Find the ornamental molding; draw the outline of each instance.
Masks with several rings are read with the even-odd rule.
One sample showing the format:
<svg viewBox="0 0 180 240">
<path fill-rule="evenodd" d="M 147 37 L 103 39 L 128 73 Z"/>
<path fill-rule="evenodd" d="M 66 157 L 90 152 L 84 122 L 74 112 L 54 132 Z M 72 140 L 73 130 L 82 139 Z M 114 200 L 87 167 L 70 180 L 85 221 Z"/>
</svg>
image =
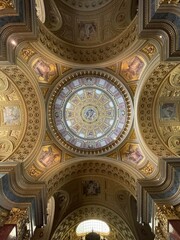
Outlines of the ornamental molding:
<svg viewBox="0 0 180 240">
<path fill-rule="evenodd" d="M 180 176 L 180 167 L 179 158 L 163 158 L 165 159 L 161 159 L 159 166 L 159 172 L 158 177 L 154 177 L 154 179 L 150 180 L 145 179 L 139 180 L 138 181 L 137 191 L 138 197 L 138 221 L 146 223 L 150 223 L 155 216 L 154 217 L 155 212 L 156 204 L 163 205 L 170 205 L 175 206 L 179 204 L 179 198 L 180 190 L 179 186 Z M 153 226 L 155 226 L 155 223 L 153 222 Z"/>
<path fill-rule="evenodd" d="M 32 154 L 36 155 L 35 149 L 40 148 L 44 133 L 45 129 L 45 119 L 42 118 L 42 115 L 45 115 L 45 111 L 44 106 L 40 100 L 39 94 L 40 90 L 37 90 L 33 83 L 29 80 L 25 74 L 19 67 L 13 66 L 9 66 L 7 67 L 1 67 L 0 70 L 3 74 L 5 76 L 14 84 L 15 84 L 18 91 L 20 93 L 24 108 L 26 109 L 25 116 L 26 121 L 23 126 L 24 130 L 22 138 L 20 143 L 16 146 L 16 150 L 5 160 L 12 162 L 12 161 L 23 162 L 34 155 Z"/>
<path fill-rule="evenodd" d="M 157 130 L 156 129 L 154 117 L 154 112 L 157 111 L 158 106 L 155 105 L 155 102 L 157 91 L 161 86 L 165 78 L 167 78 L 173 69 L 175 69 L 178 64 L 176 62 L 172 63 L 166 62 L 162 62 L 157 66 L 148 78 L 143 86 L 142 90 L 139 95 L 139 99 L 137 104 L 138 108 L 137 110 L 139 115 L 135 116 L 135 121 L 139 123 L 138 124 L 139 132 L 141 136 L 141 138 L 144 142 L 147 148 L 149 148 L 154 154 L 155 155 L 159 157 L 165 157 L 172 156 L 173 154 L 171 150 L 164 144 Z"/>
<path fill-rule="evenodd" d="M 23 171 L 23 167 L 22 163 L 0 163 L 0 171 L 1 175 L 0 184 L 0 201 L 3 208 L 11 210 L 13 207 L 17 207 L 21 209 L 24 208 L 28 208 L 29 214 L 31 218 L 35 225 L 39 227 L 44 225 L 46 222 L 46 210 L 47 200 L 46 187 L 44 183 L 35 183 L 27 180 L 24 175 Z"/>
</svg>

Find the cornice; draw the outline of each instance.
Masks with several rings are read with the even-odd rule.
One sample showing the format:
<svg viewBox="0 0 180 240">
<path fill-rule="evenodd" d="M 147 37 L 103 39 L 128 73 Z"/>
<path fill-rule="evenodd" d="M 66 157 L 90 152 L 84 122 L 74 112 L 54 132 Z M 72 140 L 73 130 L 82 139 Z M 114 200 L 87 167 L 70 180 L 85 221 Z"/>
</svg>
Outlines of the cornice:
<svg viewBox="0 0 180 240">
<path fill-rule="evenodd" d="M 155 206 L 157 203 L 162 205 L 165 204 L 171 205 L 175 205 L 179 204 L 179 198 L 180 190 L 179 186 L 180 176 L 180 165 L 179 158 L 163 158 L 165 159 L 161 159 L 159 167 L 159 177 L 157 177 L 151 180 L 139 180 L 138 183 L 138 220 L 141 222 L 149 223 L 153 217 Z"/>
<path fill-rule="evenodd" d="M 46 222 L 46 207 L 47 203 L 46 192 L 46 188 L 44 183 L 36 183 L 28 181 L 24 178 L 23 169 L 23 164 L 19 164 L 15 163 L 0 163 L 0 171 L 1 175 L 0 182 L 2 187 L 1 190 L 1 206 L 7 209 L 10 209 L 15 206 L 21 208 L 25 207 L 29 208 L 31 214 L 31 218 L 35 223 L 36 226 L 43 226 Z"/>
<path fill-rule="evenodd" d="M 162 56 L 163 60 L 177 60 L 180 55 L 179 28 L 179 19 L 180 21 L 179 14 L 180 10 L 179 6 L 174 7 L 176 6 L 173 4 L 159 4 L 159 1 L 153 0 L 150 0 L 146 1 L 140 1 L 139 8 L 139 32 L 141 37 L 144 38 L 153 38 L 159 41 L 162 46 Z"/>
<path fill-rule="evenodd" d="M 1 38 L 0 42 L 1 46 L 0 51 L 0 61 L 7 63 L 14 63 L 15 61 L 15 50 L 19 43 L 26 40 L 35 40 L 36 38 L 36 13 L 34 0 L 15 0 L 14 7 L 14 8 L 9 10 L 5 9 L 6 11 L 4 15 L 2 11 L 0 13 L 1 17 L 1 21 L 0 28 Z"/>
</svg>

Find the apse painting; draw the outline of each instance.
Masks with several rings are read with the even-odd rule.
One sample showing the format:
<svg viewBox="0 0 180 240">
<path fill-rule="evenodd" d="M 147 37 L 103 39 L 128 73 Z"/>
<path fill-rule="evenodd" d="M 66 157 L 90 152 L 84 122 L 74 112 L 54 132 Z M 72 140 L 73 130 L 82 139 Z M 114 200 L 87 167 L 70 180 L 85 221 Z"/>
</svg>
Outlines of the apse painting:
<svg viewBox="0 0 180 240">
<path fill-rule="evenodd" d="M 128 59 L 122 62 L 121 67 L 121 72 L 124 77 L 128 80 L 138 80 L 140 76 L 145 65 L 144 61 L 137 56 L 134 57 L 130 59 Z"/>
<path fill-rule="evenodd" d="M 19 106 L 5 106 L 3 109 L 3 123 L 6 125 L 19 125 L 21 121 L 20 110 Z"/>
<path fill-rule="evenodd" d="M 93 180 L 89 180 L 87 181 L 83 181 L 83 194 L 87 196 L 98 195 L 100 192 L 100 184 L 97 182 Z"/>
<path fill-rule="evenodd" d="M 38 160 L 42 165 L 46 167 L 50 167 L 53 164 L 60 162 L 61 158 L 61 152 L 54 147 L 55 146 L 48 145 L 47 146 L 43 146 L 43 148 L 42 148 L 40 156 Z"/>
<path fill-rule="evenodd" d="M 138 144 L 132 144 L 134 143 L 130 144 L 129 143 L 123 148 L 122 155 L 122 160 L 125 161 L 135 164 L 139 164 L 144 158 L 144 157 L 140 149 Z"/>
<path fill-rule="evenodd" d="M 52 81 L 56 77 L 57 69 L 55 64 L 51 63 L 48 62 L 43 59 L 37 59 L 32 65 L 32 67 L 35 73 L 38 78 L 39 81 L 41 82 L 48 83 Z"/>
<path fill-rule="evenodd" d="M 160 116 L 161 120 L 176 120 L 177 116 L 176 109 L 176 104 L 174 103 L 164 103 L 160 105 Z"/>
</svg>

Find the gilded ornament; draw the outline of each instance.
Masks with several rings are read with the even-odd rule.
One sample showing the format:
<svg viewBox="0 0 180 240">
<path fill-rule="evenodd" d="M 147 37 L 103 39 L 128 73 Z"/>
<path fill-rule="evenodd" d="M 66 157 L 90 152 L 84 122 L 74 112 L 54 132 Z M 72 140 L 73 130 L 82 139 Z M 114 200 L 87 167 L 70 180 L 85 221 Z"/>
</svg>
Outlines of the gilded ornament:
<svg viewBox="0 0 180 240">
<path fill-rule="evenodd" d="M 28 61 L 32 55 L 33 56 L 35 53 L 35 52 L 32 48 L 28 47 L 27 48 L 23 48 L 21 51 L 21 53 L 20 53 L 22 58 L 26 61 Z"/>
<path fill-rule="evenodd" d="M 39 136 L 43 137 L 41 131 L 44 119 L 41 118 L 41 113 L 40 109 L 42 109 L 40 106 L 41 104 L 38 96 L 34 86 L 31 82 L 22 71 L 18 67 L 14 66 L 7 66 L 1 68 L 1 73 L 8 78 L 9 83 L 13 82 L 12 89 L 14 89 L 16 93 L 19 98 L 19 101 L 9 101 L 8 105 L 3 108 L 4 111 L 3 114 L 7 123 L 6 125 L 6 129 L 9 129 L 10 133 L 12 133 L 14 137 L 10 136 L 16 149 L 11 155 L 11 159 L 18 162 L 20 161 L 24 161 L 31 152 L 32 154 L 32 149 L 34 150 L 36 144 L 39 143 Z M 11 85 L 8 89 L 8 93 L 11 93 Z M 18 85 L 18 90 L 15 89 L 15 85 Z M 25 120 L 28 115 L 27 121 Z M 19 96 L 19 92 L 22 94 Z M 19 141 L 21 137 L 21 143 Z M 13 130 L 18 130 L 16 131 L 13 132 Z M 20 124 L 23 122 L 25 124 Z M 0 131 L 2 130 L 0 126 Z M 20 135 L 18 132 L 20 130 Z M 4 117 L 3 120 L 4 123 Z"/>
<path fill-rule="evenodd" d="M 152 44 L 148 43 L 142 50 L 142 52 L 144 52 L 150 59 L 154 56 L 157 51 L 155 46 Z"/>
<path fill-rule="evenodd" d="M 26 209 L 12 208 L 10 212 L 10 214 L 8 220 L 7 219 L 6 224 L 15 224 L 17 227 L 17 231 L 18 239 L 28 240 L 30 236 L 29 234 L 29 230 L 27 228 L 31 227 L 27 225 L 31 224 L 30 223 L 29 214 L 28 209 Z"/>
<path fill-rule="evenodd" d="M 161 239 L 168 239 L 169 233 L 169 220 L 178 220 L 180 219 L 180 215 L 178 211 L 177 211 L 175 207 L 171 206 L 161 205 L 157 205 L 156 208 L 156 212 L 155 217 L 157 225 L 155 229 L 156 229 L 155 234 L 156 234 L 156 238 L 154 238 L 158 240 Z M 160 237 L 162 238 L 157 238 Z"/>
<path fill-rule="evenodd" d="M 170 74 L 178 64 L 176 63 L 161 63 L 152 73 L 144 86 L 144 89 L 142 93 L 141 92 L 141 97 L 139 101 L 139 108 L 138 121 L 140 125 L 142 133 L 142 135 L 148 147 L 158 156 L 172 156 L 172 152 L 169 149 L 169 148 L 166 141 L 166 145 L 161 142 L 164 141 L 165 135 L 161 138 L 158 136 L 161 134 L 157 134 L 154 128 L 154 116 L 158 116 L 157 112 L 160 116 L 160 107 L 159 102 L 154 103 L 154 99 L 158 99 L 160 98 L 156 98 L 157 90 L 154 89 L 158 89 L 163 86 L 162 85 L 163 81 L 169 82 L 168 79 L 168 72 L 170 76 Z M 168 123 L 168 121 L 160 121 L 160 117 L 159 118 L 156 118 L 157 122 L 157 128 L 159 128 L 159 132 L 160 132 L 160 128 L 165 127 L 169 131 L 170 129 Z M 177 112 L 174 110 L 171 116 L 173 119 L 174 117 Z M 166 98 L 169 99 L 165 102 L 163 98 L 163 103 L 168 103 L 170 98 Z M 168 105 L 164 105 L 164 108 L 168 109 Z M 175 105 L 172 105 L 173 109 L 175 109 Z M 153 110 L 153 106 L 157 108 Z M 161 91 L 158 91 L 159 95 Z M 165 132 L 165 129 L 162 131 Z M 174 100 L 170 102 L 174 102 Z M 166 136 L 166 140 L 167 142 L 167 138 Z M 176 126 L 177 128 L 177 123 Z"/>
<path fill-rule="evenodd" d="M 12 0 L 0 0 L 0 11 L 5 9 L 14 8 L 14 5 Z"/>
<path fill-rule="evenodd" d="M 8 86 L 8 80 L 6 76 L 2 74 L 4 73 L 0 72 L 0 92 L 3 91 L 7 90 Z"/>
<path fill-rule="evenodd" d="M 40 176 L 42 172 L 37 169 L 33 164 L 28 170 L 29 171 L 27 171 L 30 176 L 34 178 L 36 178 Z"/>
<path fill-rule="evenodd" d="M 147 176 L 153 173 L 154 169 L 154 167 L 149 161 L 148 163 L 145 167 L 140 170 L 143 174 Z"/>
<path fill-rule="evenodd" d="M 175 74 L 171 74 L 170 79 L 170 84 L 175 87 L 179 87 L 180 89 L 180 74 L 175 72 Z"/>
</svg>

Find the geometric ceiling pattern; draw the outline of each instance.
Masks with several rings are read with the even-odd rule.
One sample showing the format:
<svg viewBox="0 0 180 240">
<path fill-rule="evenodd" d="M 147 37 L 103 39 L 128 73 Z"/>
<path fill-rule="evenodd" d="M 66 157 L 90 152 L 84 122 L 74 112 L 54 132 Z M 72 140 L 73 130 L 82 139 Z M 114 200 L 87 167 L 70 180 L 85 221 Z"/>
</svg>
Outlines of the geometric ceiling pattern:
<svg viewBox="0 0 180 240">
<path fill-rule="evenodd" d="M 69 143 L 69 149 L 77 152 L 77 148 L 79 153 L 86 153 L 95 154 L 111 150 L 118 145 L 123 142 L 130 130 L 132 125 L 133 115 L 133 107 L 131 97 L 129 93 L 122 82 L 111 75 L 100 71 L 94 71 L 92 75 L 82 71 L 74 73 L 78 76 L 74 78 L 70 77 L 67 79 L 72 78 L 71 83 L 65 84 L 58 83 L 52 93 L 49 101 L 50 103 L 48 107 L 51 114 L 50 121 L 50 129 L 52 126 L 54 133 L 58 136 L 58 140 L 65 144 Z M 114 83 L 113 85 L 109 82 L 109 78 Z M 67 80 L 62 81 L 65 83 Z"/>
<path fill-rule="evenodd" d="M 178 220 L 179 198 L 180 112 L 179 22 L 179 1 L 149 1 L 97 0 L 85 0 L 38 1 L 36 5 L 32 0 L 9 0 L 0 2 L 0 164 L 0 206 L 0 226 L 9 234 L 7 230 L 8 224 L 15 224 L 19 239 L 38 239 L 42 240 L 69 239 L 80 240 L 76 233 L 76 228 L 80 222 L 91 219 L 103 220 L 110 226 L 110 233 L 104 240 L 147 239 L 167 239 L 170 235 L 168 224 L 164 225 L 162 219 L 171 220 L 172 216 Z M 171 215 L 164 217 L 166 205 L 171 206 Z M 158 214 L 163 205 L 164 213 Z M 155 217 L 160 220 L 158 225 Z"/>
</svg>

